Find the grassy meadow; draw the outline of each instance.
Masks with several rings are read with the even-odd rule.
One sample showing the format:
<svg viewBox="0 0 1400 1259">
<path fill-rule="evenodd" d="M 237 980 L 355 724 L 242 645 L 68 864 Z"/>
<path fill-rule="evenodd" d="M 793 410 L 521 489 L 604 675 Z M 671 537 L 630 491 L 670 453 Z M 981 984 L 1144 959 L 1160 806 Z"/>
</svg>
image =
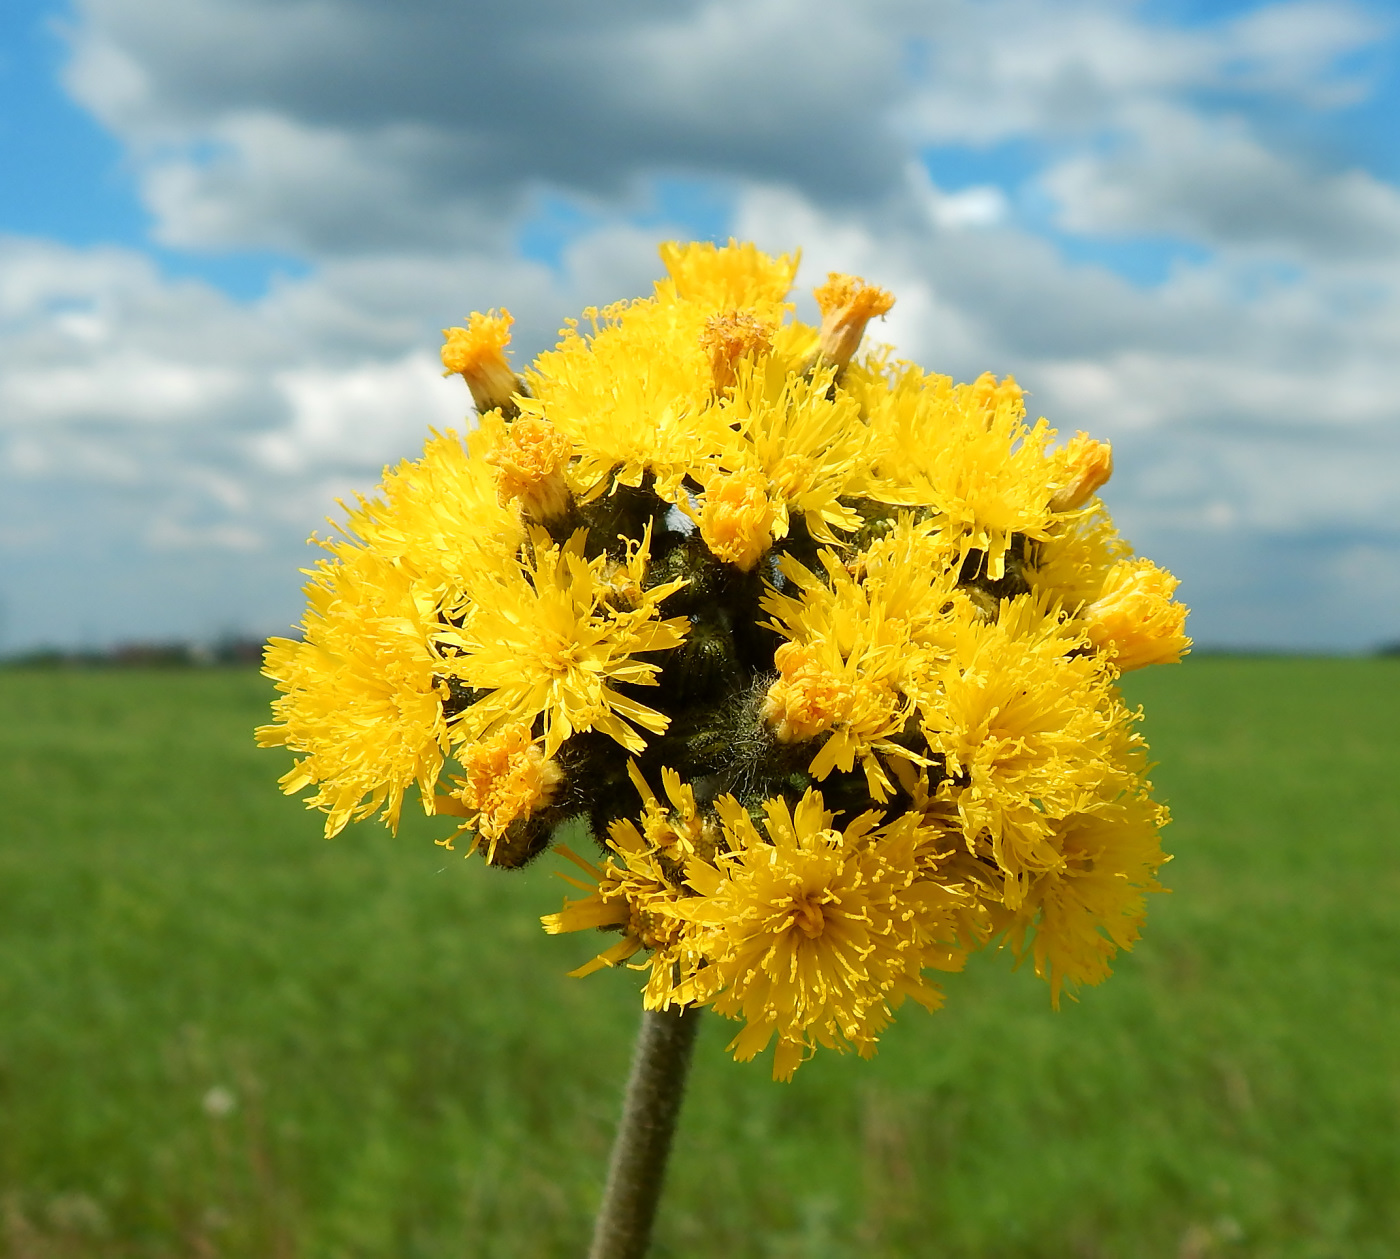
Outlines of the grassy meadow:
<svg viewBox="0 0 1400 1259">
<path fill-rule="evenodd" d="M 597 936 L 546 938 L 537 925 L 563 893 L 550 855 L 522 874 L 497 873 L 432 845 L 445 823 L 415 819 L 395 838 L 366 823 L 327 843 L 314 816 L 275 790 L 287 757 L 252 746 L 271 688 L 251 671 L 0 671 L 0 1254 L 9 1258 L 494 1259 L 582 1255 L 602 1178 L 637 1015 L 636 975 L 622 971 L 571 981 L 564 973 L 597 949 Z M 733 1026 L 711 1016 L 702 1036 L 654 1254 L 677 1257 L 1025 1259 L 1374 1259 L 1400 1253 L 1400 660 L 1202 659 L 1128 678 L 1130 700 L 1145 704 L 1159 792 L 1174 808 L 1166 895 L 1154 899 L 1144 939 L 1107 984 L 1052 1013 L 1044 984 L 992 953 L 948 981 L 944 1012 L 904 1009 L 873 1063 L 821 1054 L 785 1086 L 770 1082 L 768 1060 L 737 1066 L 722 1051 Z"/>
</svg>

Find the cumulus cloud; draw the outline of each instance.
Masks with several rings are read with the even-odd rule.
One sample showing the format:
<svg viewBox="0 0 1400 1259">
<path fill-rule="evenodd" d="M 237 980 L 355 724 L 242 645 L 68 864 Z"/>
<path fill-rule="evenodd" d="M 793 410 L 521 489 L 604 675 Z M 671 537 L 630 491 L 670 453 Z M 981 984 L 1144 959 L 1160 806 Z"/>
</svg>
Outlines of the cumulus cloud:
<svg viewBox="0 0 1400 1259">
<path fill-rule="evenodd" d="M 303 365 L 278 371 L 272 378 L 289 411 L 289 423 L 259 437 L 252 448 L 260 464 L 275 472 L 294 474 L 338 463 L 361 470 L 389 447 L 409 448 L 422 437 L 425 417 L 442 429 L 461 422 L 463 403 L 459 389 L 444 385 L 441 368 L 424 353 L 415 352 L 393 362 L 361 364 L 347 370 Z"/>
<path fill-rule="evenodd" d="M 1238 119 L 1206 120 L 1184 109 L 1145 109 L 1134 121 L 1132 137 L 1107 155 L 1078 154 L 1048 171 L 1043 182 L 1060 203 L 1062 226 L 1081 233 L 1166 233 L 1216 246 L 1254 247 L 1280 257 L 1304 260 L 1393 260 L 1400 251 L 1400 190 L 1361 170 L 1321 173 L 1265 148 Z"/>
<path fill-rule="evenodd" d="M 670 170 L 789 184 L 820 203 L 862 204 L 899 189 L 911 145 L 1134 131 L 1131 115 L 1147 103 L 1200 88 L 1309 99 L 1356 88 L 1331 67 L 1376 34 L 1376 22 L 1348 4 L 1284 3 L 1205 30 L 1150 25 L 1113 0 L 938 0 L 841 0 L 815 7 L 798 0 L 698 0 L 660 7 L 635 0 L 474 4 L 469 12 L 447 1 L 268 3 L 239 0 L 82 0 L 67 79 L 74 93 L 130 144 L 164 239 L 183 245 L 272 245 L 329 251 L 458 244 L 507 215 L 537 185 L 622 196 L 647 171 Z"/>
<path fill-rule="evenodd" d="M 1369 90 L 1351 60 L 1384 33 L 1368 10 L 1348 3 L 1276 3 L 1188 29 L 1151 19 L 1125 0 L 833 0 L 744 0 L 449 3 L 445 0 L 79 0 L 66 83 L 124 144 L 160 243 L 183 250 L 281 249 L 309 265 L 252 302 L 164 274 L 139 251 L 0 240 L 0 542 L 31 599 L 11 637 L 70 639 L 84 623 L 100 635 L 271 628 L 293 615 L 301 541 L 340 496 L 370 486 L 383 464 L 414 453 L 426 428 L 462 421 L 467 398 L 434 364 L 438 330 L 475 309 L 510 307 L 521 358 L 544 347 L 576 308 L 648 290 L 658 240 L 691 233 L 686 207 L 655 195 L 675 175 L 714 190 L 726 230 L 779 250 L 804 247 L 803 286 L 832 269 L 860 272 L 900 296 L 879 334 L 905 354 L 962 377 L 1013 370 L 1055 425 L 1110 437 L 1121 452 L 1110 498 L 1135 543 L 1181 569 L 1207 641 L 1354 646 L 1392 636 L 1400 611 L 1396 409 L 1387 381 L 1400 343 L 1400 190 L 1371 171 L 1326 168 L 1256 120 L 1269 101 L 1313 111 L 1339 108 Z M 1066 246 L 1168 240 L 1191 246 L 1148 285 Z M 542 203 L 578 208 L 547 259 L 520 253 Z M 942 155 L 983 156 L 974 180 L 938 175 Z"/>
</svg>

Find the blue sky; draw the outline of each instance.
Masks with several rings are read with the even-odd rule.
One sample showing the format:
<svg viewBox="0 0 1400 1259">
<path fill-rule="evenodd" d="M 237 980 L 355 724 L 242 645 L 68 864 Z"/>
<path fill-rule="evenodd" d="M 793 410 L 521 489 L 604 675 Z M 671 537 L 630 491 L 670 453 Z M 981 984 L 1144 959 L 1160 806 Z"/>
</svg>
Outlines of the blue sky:
<svg viewBox="0 0 1400 1259">
<path fill-rule="evenodd" d="M 271 5 L 260 0 L 10 0 L 0 19 L 0 648 L 277 631 L 296 616 L 304 540 L 343 495 L 371 486 L 384 462 L 413 454 L 426 425 L 461 422 L 465 403 L 434 370 L 437 330 L 473 309 L 510 305 L 523 352 L 541 349 L 571 310 L 646 290 L 660 239 L 741 235 L 775 250 L 803 246 L 806 288 L 828 268 L 862 272 L 900 295 L 884 332 L 906 355 L 957 375 L 1013 371 L 1053 423 L 1113 440 L 1119 468 L 1106 496 L 1138 549 L 1178 570 L 1203 645 L 1353 650 L 1400 638 L 1400 422 L 1390 384 L 1400 336 L 1400 6 L 1376 3 L 1209 3 L 1180 0 L 851 0 L 814 9 L 793 0 L 476 4 L 468 12 L 446 0 Z"/>
<path fill-rule="evenodd" d="M 240 300 L 263 294 L 273 274 L 304 274 L 308 267 L 299 259 L 259 251 L 203 252 L 162 248 L 152 237 L 153 217 L 142 202 L 134 168 L 119 140 L 65 91 L 59 77 L 69 52 L 64 33 L 78 21 L 69 5 L 35 0 L 9 0 L 0 13 L 0 168 L 7 173 L 0 185 L 0 232 L 58 240 L 71 245 L 120 244 L 149 253 L 169 276 L 200 276 Z"/>
</svg>

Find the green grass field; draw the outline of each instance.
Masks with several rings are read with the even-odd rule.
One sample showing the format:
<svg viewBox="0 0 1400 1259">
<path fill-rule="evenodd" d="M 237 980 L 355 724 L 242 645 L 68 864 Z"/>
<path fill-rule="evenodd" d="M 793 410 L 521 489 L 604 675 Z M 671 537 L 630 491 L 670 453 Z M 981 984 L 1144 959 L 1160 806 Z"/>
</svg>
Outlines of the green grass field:
<svg viewBox="0 0 1400 1259">
<path fill-rule="evenodd" d="M 639 1009 L 631 972 L 569 980 L 564 973 L 596 949 L 596 937 L 545 938 L 535 920 L 560 901 L 552 856 L 520 875 L 497 873 L 432 845 L 443 824 L 407 824 L 397 839 L 371 824 L 323 842 L 318 819 L 275 791 L 285 757 L 252 747 L 270 688 L 250 672 L 0 672 L 0 1253 L 19 1259 L 79 1256 L 422 1259 L 583 1254 Z M 994 953 L 948 981 L 946 1011 L 904 1010 L 873 1063 L 823 1054 L 786 1086 L 770 1082 L 767 1062 L 736 1066 L 722 1051 L 732 1025 L 712 1017 L 703 1033 L 655 1250 L 658 1256 L 1203 1259 L 1207 1256 L 1379 1259 L 1400 1253 L 1400 660 L 1198 659 L 1130 679 L 1129 699 L 1146 704 L 1159 793 L 1174 807 L 1167 895 L 1154 899 L 1144 940 L 1108 983 L 1053 1014 L 1044 985 Z"/>
</svg>

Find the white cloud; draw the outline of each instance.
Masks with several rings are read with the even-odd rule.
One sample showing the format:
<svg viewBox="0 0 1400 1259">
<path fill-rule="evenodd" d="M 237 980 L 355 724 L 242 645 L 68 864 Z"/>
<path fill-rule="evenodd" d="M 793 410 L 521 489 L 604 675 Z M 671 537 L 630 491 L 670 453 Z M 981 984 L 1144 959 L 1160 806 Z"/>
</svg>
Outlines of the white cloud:
<svg viewBox="0 0 1400 1259">
<path fill-rule="evenodd" d="M 1250 87 L 1270 89 L 1322 106 L 1350 103 L 1364 94 L 1364 82 L 1336 71 L 1337 61 L 1377 40 L 1386 32 L 1387 24 L 1366 10 L 1325 0 L 1296 0 L 1290 3 L 1267 5 L 1241 15 L 1230 25 L 1223 49 L 1226 64 Z"/>
<path fill-rule="evenodd" d="M 1239 119 L 1206 119 L 1181 107 L 1140 109 L 1132 122 L 1132 137 L 1107 155 L 1086 152 L 1062 162 L 1047 173 L 1043 184 L 1061 204 L 1061 225 L 1075 232 L 1137 234 L 1168 233 L 1209 245 L 1260 248 L 1289 259 L 1394 259 L 1400 255 L 1400 190 L 1359 169 L 1323 174 L 1265 148 Z"/>
<path fill-rule="evenodd" d="M 1000 223 L 1009 216 L 1008 199 L 999 187 L 988 185 L 978 185 L 950 193 L 941 193 L 930 185 L 926 213 L 937 228 L 950 229 L 985 227 Z"/>
<path fill-rule="evenodd" d="M 21 413 L 36 421 L 77 416 L 99 416 L 108 421 L 145 423 L 170 421 L 216 410 L 236 391 L 236 375 L 225 367 L 178 364 L 152 357 L 131 357 L 118 354 L 90 357 L 68 366 L 12 370 L 0 384 L 0 406 L 11 414 Z"/>
<path fill-rule="evenodd" d="M 468 13 L 444 0 L 251 4 L 243 0 L 84 0 L 67 77 L 71 90 L 128 143 L 162 239 L 183 245 L 280 247 L 327 251 L 461 246 L 519 208 L 521 198 L 540 185 L 617 198 L 649 169 L 788 183 L 820 203 L 858 204 L 899 189 L 911 145 L 1133 133 L 1133 111 L 1199 89 L 1337 100 L 1360 85 L 1332 71 L 1339 58 L 1374 38 L 1378 24 L 1349 3 L 1276 5 L 1238 19 L 1188 31 L 1145 22 L 1114 0 L 840 0 L 814 7 L 797 0 L 709 0 L 659 8 L 632 0 L 475 7 Z"/>
<path fill-rule="evenodd" d="M 251 552 L 263 549 L 264 536 L 248 526 L 233 524 L 222 524 L 199 527 L 185 524 L 163 515 L 152 520 L 144 539 L 154 551 L 192 551 L 204 553 L 211 551 Z"/>
<path fill-rule="evenodd" d="M 658 240 L 687 230 L 639 218 L 657 176 L 712 177 L 732 202 L 731 231 L 775 249 L 804 248 L 803 286 L 832 270 L 856 271 L 898 293 L 898 304 L 874 334 L 940 371 L 1014 371 L 1055 425 L 1110 437 L 1120 452 L 1111 501 L 1139 547 L 1181 567 L 1207 639 L 1364 645 L 1400 618 L 1393 365 L 1400 350 L 1400 189 L 1365 170 L 1321 169 L 1254 122 L 1266 101 L 1328 109 L 1367 90 L 1345 59 L 1379 37 L 1377 21 L 1350 3 L 1266 4 L 1245 15 L 1180 29 L 1115 0 L 835 0 L 703 0 L 662 8 L 636 0 L 521 6 L 363 0 L 80 0 L 68 83 L 125 144 L 162 242 L 181 249 L 264 247 L 300 254 L 310 271 L 242 304 L 200 282 L 168 279 L 137 251 L 0 240 L 0 545 L 33 591 L 24 636 L 60 638 L 94 622 L 79 604 L 107 600 L 105 635 L 241 621 L 253 630 L 291 617 L 303 539 L 340 497 L 371 487 L 383 464 L 415 452 L 427 426 L 460 423 L 467 398 L 434 364 L 438 330 L 478 308 L 510 307 L 521 358 L 544 347 L 578 307 L 648 291 Z M 1165 234 L 1195 247 L 1152 287 L 1065 255 L 1031 212 L 1048 197 L 1060 231 L 1094 244 Z M 922 149 L 1020 144 L 1028 164 L 1012 177 L 945 186 L 923 172 Z M 513 242 L 540 196 L 587 207 L 554 267 L 519 257 Z"/>
<path fill-rule="evenodd" d="M 156 151 L 145 166 L 144 187 L 147 203 L 158 221 L 157 238 L 167 245 L 202 248 L 249 247 L 346 253 L 388 242 L 403 250 L 423 242 L 443 248 L 481 242 L 500 227 L 482 213 L 480 189 L 444 190 L 432 173 L 445 153 L 465 148 L 458 138 L 419 124 L 398 123 L 360 130 L 314 126 L 268 112 L 239 112 L 222 117 L 196 145 Z"/>
<path fill-rule="evenodd" d="M 272 380 L 287 402 L 291 420 L 285 427 L 259 435 L 252 444 L 256 457 L 265 466 L 276 473 L 297 474 L 340 462 L 359 468 L 385 462 L 423 437 L 427 427 L 460 428 L 470 405 L 459 380 L 443 380 L 441 368 L 424 352 L 414 352 L 398 360 L 337 370 L 316 366 L 299 366 L 276 373 Z"/>
<path fill-rule="evenodd" d="M 461 380 L 443 378 L 436 358 L 439 330 L 472 310 L 510 301 L 517 309 L 522 358 L 551 342 L 563 317 L 591 299 L 621 296 L 654 271 L 654 240 L 633 229 L 613 229 L 568 251 L 584 292 L 558 283 L 546 268 L 506 256 L 374 257 L 328 264 L 308 279 L 282 282 L 258 302 L 239 303 L 199 282 L 166 280 L 135 250 L 71 248 L 17 237 L 0 241 L 0 549 L 5 557 L 0 594 L 7 611 L 5 648 L 30 642 L 277 629 L 295 616 L 305 538 L 337 512 L 335 502 L 371 489 L 385 465 L 417 454 L 429 427 L 460 429 L 470 418 L 470 398 Z"/>
</svg>

